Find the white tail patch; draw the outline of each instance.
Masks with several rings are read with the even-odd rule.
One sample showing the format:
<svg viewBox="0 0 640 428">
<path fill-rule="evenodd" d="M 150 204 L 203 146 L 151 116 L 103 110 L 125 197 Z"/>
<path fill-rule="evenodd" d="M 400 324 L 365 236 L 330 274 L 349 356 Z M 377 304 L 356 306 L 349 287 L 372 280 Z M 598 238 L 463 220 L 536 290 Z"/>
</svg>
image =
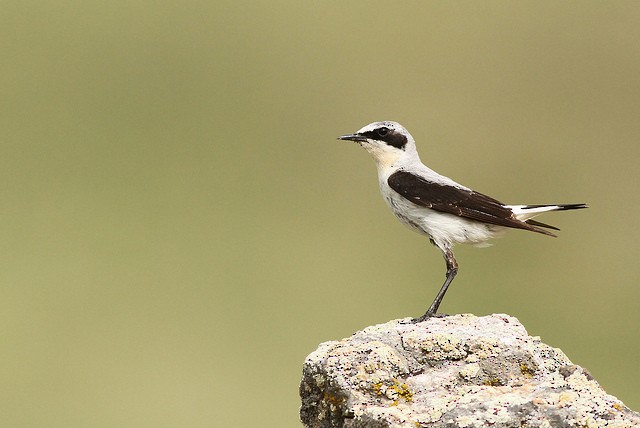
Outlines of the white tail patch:
<svg viewBox="0 0 640 428">
<path fill-rule="evenodd" d="M 576 209 L 587 208 L 587 204 L 565 204 L 561 205 L 507 205 L 508 208 L 512 210 L 517 219 L 524 221 L 532 218 L 538 215 L 546 212 L 562 210 L 569 210 Z"/>
</svg>

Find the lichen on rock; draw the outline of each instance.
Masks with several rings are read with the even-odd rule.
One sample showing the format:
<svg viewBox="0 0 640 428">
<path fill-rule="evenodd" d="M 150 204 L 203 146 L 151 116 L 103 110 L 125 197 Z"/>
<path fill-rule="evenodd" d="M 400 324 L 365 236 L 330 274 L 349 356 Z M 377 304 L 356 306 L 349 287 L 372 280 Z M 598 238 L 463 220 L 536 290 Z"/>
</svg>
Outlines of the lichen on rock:
<svg viewBox="0 0 640 428">
<path fill-rule="evenodd" d="M 316 428 L 343 427 L 522 427 L 627 427 L 640 426 L 640 415 L 603 390 L 585 369 L 575 365 L 559 350 L 542 343 L 539 337 L 531 337 L 517 319 L 506 315 L 478 317 L 470 315 L 455 315 L 414 324 L 405 319 L 369 327 L 343 340 L 322 343 L 305 361 L 300 389 L 302 401 L 300 415 L 304 426 Z"/>
</svg>

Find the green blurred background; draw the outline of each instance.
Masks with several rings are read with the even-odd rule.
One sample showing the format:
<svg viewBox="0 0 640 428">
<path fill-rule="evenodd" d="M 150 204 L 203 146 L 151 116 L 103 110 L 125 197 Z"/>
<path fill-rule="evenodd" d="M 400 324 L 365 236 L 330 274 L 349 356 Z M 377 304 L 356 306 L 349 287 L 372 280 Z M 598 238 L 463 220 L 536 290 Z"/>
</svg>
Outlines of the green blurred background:
<svg viewBox="0 0 640 428">
<path fill-rule="evenodd" d="M 563 229 L 558 239 L 515 231 L 488 249 L 457 248 L 461 271 L 441 309 L 446 313 L 508 313 L 519 318 L 531 333 L 564 350 L 575 363 L 585 366 L 608 391 L 639 411 L 640 302 L 638 248 L 640 105 L 640 4 L 636 2 L 381 2 L 63 1 L 4 1 L 0 7 L 1 84 L 0 227 L 1 415 L 6 427 L 185 427 L 234 426 L 297 427 L 298 387 L 303 359 L 322 341 L 342 338 L 365 326 L 423 313 L 442 282 L 445 265 L 438 251 L 394 220 L 379 195 L 374 165 L 362 148 L 334 139 L 375 120 L 398 120 L 415 136 L 424 161 L 437 171 L 509 203 L 590 203 L 591 209 L 540 218 Z"/>
</svg>

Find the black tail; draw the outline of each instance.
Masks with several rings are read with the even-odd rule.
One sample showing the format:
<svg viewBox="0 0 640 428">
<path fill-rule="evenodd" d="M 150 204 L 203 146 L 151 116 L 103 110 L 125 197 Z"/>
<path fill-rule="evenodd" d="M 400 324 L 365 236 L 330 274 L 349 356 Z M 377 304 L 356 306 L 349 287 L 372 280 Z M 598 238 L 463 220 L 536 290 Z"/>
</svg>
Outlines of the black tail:
<svg viewBox="0 0 640 428">
<path fill-rule="evenodd" d="M 550 208 L 548 212 L 553 211 L 570 210 L 588 208 L 588 204 L 581 203 L 579 204 L 561 204 L 553 205 L 549 204 L 537 205 L 528 205 L 521 208 L 523 210 L 541 208 Z M 542 229 L 539 229 L 540 227 L 555 230 L 560 230 L 559 228 L 532 219 L 528 219 L 523 222 L 529 225 L 534 226 L 534 231 L 552 236 L 556 236 Z"/>
<path fill-rule="evenodd" d="M 581 204 L 568 204 L 558 205 L 558 210 L 566 210 L 581 209 L 588 208 L 588 205 L 584 203 L 579 203 Z"/>
</svg>

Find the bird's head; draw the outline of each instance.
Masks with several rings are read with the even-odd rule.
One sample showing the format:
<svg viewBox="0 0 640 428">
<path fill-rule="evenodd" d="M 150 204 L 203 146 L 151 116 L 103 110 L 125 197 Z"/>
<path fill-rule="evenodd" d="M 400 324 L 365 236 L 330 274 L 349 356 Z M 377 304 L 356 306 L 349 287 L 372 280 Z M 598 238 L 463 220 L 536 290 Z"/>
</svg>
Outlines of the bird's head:
<svg viewBox="0 0 640 428">
<path fill-rule="evenodd" d="M 371 154 L 376 162 L 378 168 L 386 168 L 391 167 L 399 161 L 417 159 L 417 154 L 413 137 L 403 126 L 396 122 L 390 121 L 383 121 L 369 124 L 352 134 L 341 136 L 337 139 L 357 142 Z"/>
</svg>

